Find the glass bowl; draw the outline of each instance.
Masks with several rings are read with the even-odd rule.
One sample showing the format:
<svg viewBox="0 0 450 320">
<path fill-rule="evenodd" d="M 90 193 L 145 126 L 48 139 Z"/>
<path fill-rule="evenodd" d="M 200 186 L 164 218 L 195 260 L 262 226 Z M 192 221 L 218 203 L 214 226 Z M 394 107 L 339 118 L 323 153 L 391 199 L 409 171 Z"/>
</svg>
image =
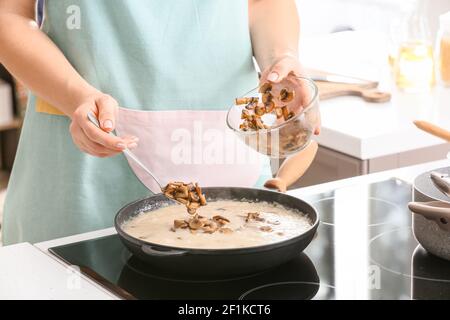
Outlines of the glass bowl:
<svg viewBox="0 0 450 320">
<path fill-rule="evenodd" d="M 238 105 L 234 104 L 229 110 L 227 116 L 227 125 L 232 130 L 250 147 L 263 154 L 273 158 L 283 158 L 296 153 L 307 147 L 319 122 L 320 117 L 318 93 L 318 89 L 315 83 L 310 79 L 302 77 L 289 76 L 279 84 L 273 85 L 279 88 L 289 88 L 295 90 L 295 99 L 287 104 L 289 110 L 295 114 L 288 120 L 280 122 L 274 114 L 265 114 L 261 118 L 266 125 L 270 126 L 270 129 L 265 129 L 246 131 L 241 130 L 240 126 L 244 121 L 241 117 L 242 111 L 246 105 Z M 261 102 L 262 96 L 257 87 L 238 98 L 251 97 L 258 97 Z"/>
</svg>

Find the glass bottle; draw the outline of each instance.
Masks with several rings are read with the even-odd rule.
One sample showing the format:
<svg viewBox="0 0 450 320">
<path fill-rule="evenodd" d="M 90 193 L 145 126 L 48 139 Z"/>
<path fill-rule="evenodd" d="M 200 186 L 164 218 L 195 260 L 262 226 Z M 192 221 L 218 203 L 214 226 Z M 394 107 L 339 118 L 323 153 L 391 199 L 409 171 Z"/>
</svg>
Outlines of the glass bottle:
<svg viewBox="0 0 450 320">
<path fill-rule="evenodd" d="M 445 14 L 440 16 L 440 28 L 438 33 L 437 42 L 436 46 L 438 55 L 437 57 L 437 61 L 441 83 L 446 87 L 450 87 L 450 11 Z"/>
<path fill-rule="evenodd" d="M 425 0 L 420 0 L 413 2 L 415 4 L 407 15 L 403 23 L 403 30 L 398 51 L 398 56 L 395 68 L 395 80 L 399 89 L 406 91 L 414 92 L 428 90 L 434 86 L 436 82 L 433 49 L 429 26 L 426 16 L 426 5 Z"/>
</svg>

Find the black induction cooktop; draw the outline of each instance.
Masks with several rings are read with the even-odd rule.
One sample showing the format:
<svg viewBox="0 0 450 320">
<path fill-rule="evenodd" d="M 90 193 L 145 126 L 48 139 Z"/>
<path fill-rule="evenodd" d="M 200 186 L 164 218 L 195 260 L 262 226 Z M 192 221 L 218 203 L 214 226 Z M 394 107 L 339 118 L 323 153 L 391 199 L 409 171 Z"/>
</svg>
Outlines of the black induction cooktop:
<svg viewBox="0 0 450 320">
<path fill-rule="evenodd" d="M 79 242 L 50 249 L 50 252 L 69 264 L 78 266 L 82 272 L 115 294 L 126 299 L 321 299 L 450 299 L 450 263 L 427 253 L 414 238 L 411 227 L 411 215 L 406 206 L 411 198 L 411 185 L 396 179 L 392 179 L 377 183 L 351 186 L 304 198 L 316 207 L 321 219 L 317 235 L 307 249 L 290 262 L 277 268 L 260 273 L 239 278 L 210 280 L 180 278 L 176 275 L 155 270 L 131 255 L 116 235 Z"/>
</svg>

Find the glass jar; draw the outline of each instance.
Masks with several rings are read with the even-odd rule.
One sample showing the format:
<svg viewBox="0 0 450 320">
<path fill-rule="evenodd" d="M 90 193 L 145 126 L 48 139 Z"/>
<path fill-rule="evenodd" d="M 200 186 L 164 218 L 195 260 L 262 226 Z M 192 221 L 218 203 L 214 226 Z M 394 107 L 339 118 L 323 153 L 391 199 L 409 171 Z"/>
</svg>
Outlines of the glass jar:
<svg viewBox="0 0 450 320">
<path fill-rule="evenodd" d="M 441 83 L 445 86 L 450 87 L 450 12 L 440 16 L 440 28 L 438 33 L 437 42 L 436 46 L 438 55 L 437 59 L 438 65 L 438 69 Z"/>
<path fill-rule="evenodd" d="M 395 80 L 398 88 L 405 91 L 414 92 L 432 89 L 435 84 L 435 70 L 433 48 L 429 26 L 427 18 L 425 14 L 426 10 L 426 2 L 423 0 L 411 1 L 412 5 L 403 22 L 401 39 L 398 50 L 398 55 L 395 67 Z"/>
</svg>

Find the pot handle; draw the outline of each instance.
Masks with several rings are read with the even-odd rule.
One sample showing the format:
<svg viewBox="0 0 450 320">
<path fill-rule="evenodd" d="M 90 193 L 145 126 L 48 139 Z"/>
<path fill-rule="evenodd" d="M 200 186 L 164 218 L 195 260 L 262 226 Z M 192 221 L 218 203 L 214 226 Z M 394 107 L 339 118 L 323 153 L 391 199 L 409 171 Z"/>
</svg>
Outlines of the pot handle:
<svg viewBox="0 0 450 320">
<path fill-rule="evenodd" d="M 147 245 L 143 245 L 142 244 L 141 249 L 145 254 L 156 257 L 162 257 L 177 256 L 181 256 L 187 254 L 187 251 L 176 250 L 164 251 L 158 250 L 153 248 L 153 247 Z"/>
<path fill-rule="evenodd" d="M 445 231 L 450 231 L 450 207 L 448 204 L 437 201 L 432 201 L 430 202 L 410 202 L 408 205 L 409 208 L 413 213 L 421 215 L 427 219 L 433 221 L 438 224 L 441 229 Z"/>
</svg>

